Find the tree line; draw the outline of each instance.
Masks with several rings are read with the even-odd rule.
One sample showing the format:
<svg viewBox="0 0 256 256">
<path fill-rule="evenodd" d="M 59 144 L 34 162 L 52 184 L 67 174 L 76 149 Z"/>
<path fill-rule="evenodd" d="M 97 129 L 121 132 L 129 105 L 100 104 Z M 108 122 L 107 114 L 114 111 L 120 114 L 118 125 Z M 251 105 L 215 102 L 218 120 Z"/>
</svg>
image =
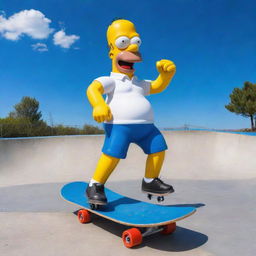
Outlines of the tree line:
<svg viewBox="0 0 256 256">
<path fill-rule="evenodd" d="M 105 132 L 103 130 L 95 126 L 85 124 L 82 128 L 73 127 L 61 125 L 48 125 L 42 118 L 42 114 L 39 108 L 39 102 L 35 98 L 27 97 L 23 97 L 19 103 L 14 106 L 14 110 L 8 114 L 8 116 L 4 118 L 0 118 L 0 137 L 22 137 L 45 136 L 72 135 L 98 134 L 102 134 Z"/>
</svg>

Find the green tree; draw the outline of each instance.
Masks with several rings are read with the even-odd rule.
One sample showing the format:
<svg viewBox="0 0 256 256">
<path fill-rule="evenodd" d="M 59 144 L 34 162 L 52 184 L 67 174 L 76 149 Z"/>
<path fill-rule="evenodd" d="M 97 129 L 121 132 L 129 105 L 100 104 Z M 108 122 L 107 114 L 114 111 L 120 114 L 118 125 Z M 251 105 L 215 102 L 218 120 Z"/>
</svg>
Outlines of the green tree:
<svg viewBox="0 0 256 256">
<path fill-rule="evenodd" d="M 41 112 L 39 110 L 39 103 L 35 98 L 27 97 L 23 97 L 20 103 L 19 103 L 14 106 L 15 111 L 11 112 L 9 115 L 9 117 L 19 119 L 19 118 L 23 118 L 27 119 L 32 123 L 36 123 L 40 121 L 42 116 Z"/>
<path fill-rule="evenodd" d="M 230 95 L 230 102 L 229 104 L 225 106 L 225 108 L 234 113 L 246 117 L 250 117 L 251 123 L 251 129 L 254 130 L 255 128 L 254 119 L 256 115 L 256 84 L 254 84 L 250 82 L 245 82 L 243 88 L 241 89 L 236 87 Z"/>
</svg>

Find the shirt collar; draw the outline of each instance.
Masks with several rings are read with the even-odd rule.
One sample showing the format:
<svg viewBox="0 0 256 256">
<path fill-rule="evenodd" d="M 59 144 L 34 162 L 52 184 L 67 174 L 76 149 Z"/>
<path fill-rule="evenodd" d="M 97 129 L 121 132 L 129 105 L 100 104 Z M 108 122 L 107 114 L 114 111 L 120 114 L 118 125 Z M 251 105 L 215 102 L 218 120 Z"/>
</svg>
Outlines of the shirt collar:
<svg viewBox="0 0 256 256">
<path fill-rule="evenodd" d="M 122 73 L 112 72 L 110 73 L 110 77 L 124 81 L 126 79 L 130 80 L 131 81 L 137 79 L 137 77 L 135 76 L 131 77 L 133 78 L 131 79 L 126 75 Z"/>
</svg>

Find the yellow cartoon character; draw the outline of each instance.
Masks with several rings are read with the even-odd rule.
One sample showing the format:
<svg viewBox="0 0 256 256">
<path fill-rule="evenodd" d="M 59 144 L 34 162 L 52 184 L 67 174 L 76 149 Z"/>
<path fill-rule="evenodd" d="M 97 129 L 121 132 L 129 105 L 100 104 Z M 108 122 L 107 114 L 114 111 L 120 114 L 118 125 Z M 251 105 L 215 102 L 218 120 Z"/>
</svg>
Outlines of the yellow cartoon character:
<svg viewBox="0 0 256 256">
<path fill-rule="evenodd" d="M 102 205 L 107 204 L 107 200 L 104 190 L 104 185 L 112 172 L 117 165 L 120 159 L 125 159 L 130 143 L 134 143 L 141 147 L 148 156 L 146 164 L 145 176 L 142 181 L 142 191 L 152 194 L 162 196 L 174 191 L 172 186 L 165 183 L 158 178 L 163 162 L 167 146 L 164 138 L 160 131 L 155 127 L 152 108 L 145 96 L 162 92 L 168 85 L 176 72 L 176 67 L 172 61 L 163 59 L 164 60 L 157 61 L 156 65 L 159 75 L 155 81 L 139 80 L 134 74 L 134 63 L 141 62 L 142 58 L 139 49 L 141 42 L 140 36 L 137 32 L 133 23 L 127 20 L 119 19 L 112 22 L 107 31 L 107 39 L 109 47 L 109 56 L 112 61 L 112 71 L 110 76 L 103 76 L 94 80 L 87 90 L 87 96 L 93 108 L 93 118 L 98 122 L 104 122 L 105 135 L 105 141 L 102 149 L 102 153 L 93 176 L 86 191 L 89 203 L 96 205 Z M 106 101 L 102 96 L 106 94 Z"/>
</svg>

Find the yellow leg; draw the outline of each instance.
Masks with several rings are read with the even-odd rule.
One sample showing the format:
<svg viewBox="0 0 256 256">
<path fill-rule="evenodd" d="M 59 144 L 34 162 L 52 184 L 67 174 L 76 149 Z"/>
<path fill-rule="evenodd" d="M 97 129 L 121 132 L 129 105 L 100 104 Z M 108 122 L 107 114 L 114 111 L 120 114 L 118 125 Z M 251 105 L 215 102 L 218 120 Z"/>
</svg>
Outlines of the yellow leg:
<svg viewBox="0 0 256 256">
<path fill-rule="evenodd" d="M 161 170 L 162 166 L 165 156 L 165 151 L 161 151 L 163 152 L 153 153 L 155 154 L 149 154 L 146 162 L 146 166 L 145 177 L 148 178 L 156 178 L 158 177 Z"/>
<path fill-rule="evenodd" d="M 96 169 L 93 176 L 93 179 L 100 183 L 105 184 L 105 183 L 110 175 L 117 165 L 120 159 L 113 157 L 107 155 L 103 153 L 100 158 L 97 165 Z"/>
</svg>

